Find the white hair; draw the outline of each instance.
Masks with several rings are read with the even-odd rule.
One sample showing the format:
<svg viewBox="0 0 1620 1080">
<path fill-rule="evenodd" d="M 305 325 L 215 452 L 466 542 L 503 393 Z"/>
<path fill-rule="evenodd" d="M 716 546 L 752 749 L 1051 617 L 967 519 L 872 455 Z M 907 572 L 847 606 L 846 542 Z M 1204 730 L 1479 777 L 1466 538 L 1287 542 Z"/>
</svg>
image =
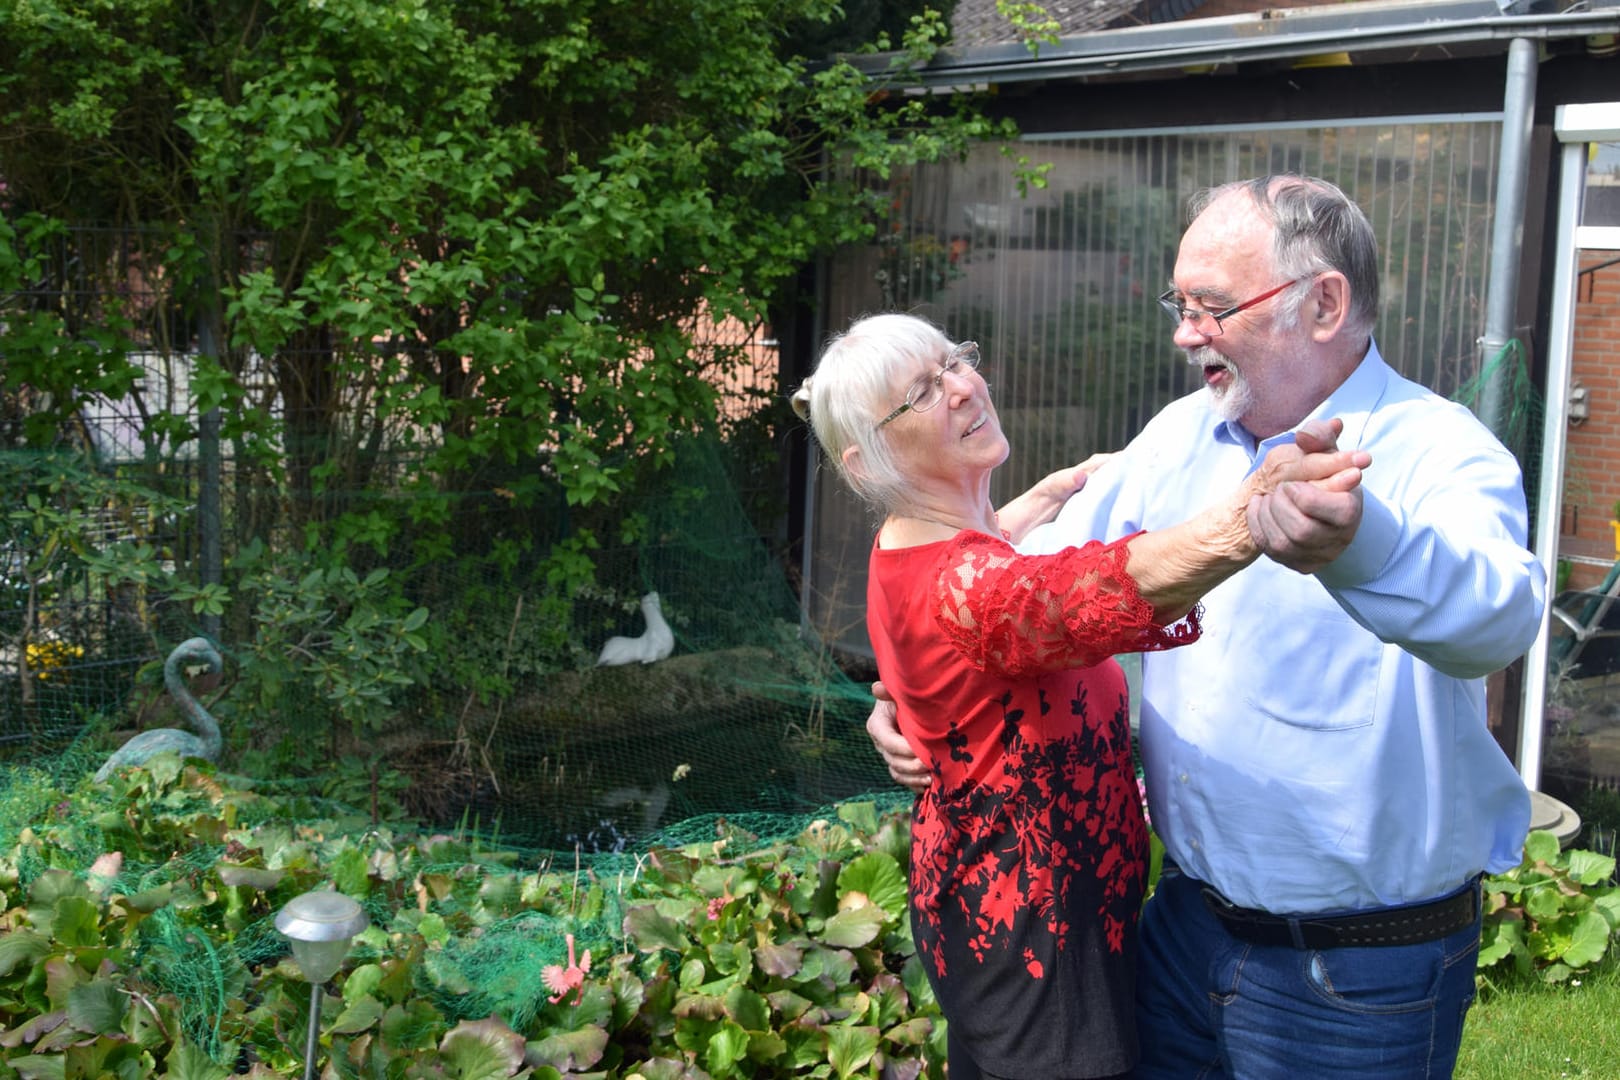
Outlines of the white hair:
<svg viewBox="0 0 1620 1080">
<path fill-rule="evenodd" d="M 878 421 L 899 403 L 893 399 L 899 376 L 942 361 L 955 346 L 939 328 L 926 319 L 909 314 L 887 313 L 863 317 L 828 342 L 813 373 L 792 396 L 795 413 L 809 421 L 817 441 L 852 491 L 884 513 L 893 512 L 905 506 L 910 486 L 898 470 Z M 858 451 L 853 468 L 844 458 L 851 446 Z"/>
</svg>

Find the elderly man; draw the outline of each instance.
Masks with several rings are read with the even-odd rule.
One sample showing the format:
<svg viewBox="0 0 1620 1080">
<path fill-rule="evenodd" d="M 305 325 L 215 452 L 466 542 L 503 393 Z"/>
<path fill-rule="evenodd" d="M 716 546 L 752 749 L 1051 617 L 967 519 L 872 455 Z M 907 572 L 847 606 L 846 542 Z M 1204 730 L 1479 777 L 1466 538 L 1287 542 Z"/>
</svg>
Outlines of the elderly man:
<svg viewBox="0 0 1620 1080">
<path fill-rule="evenodd" d="M 1204 374 L 1205 388 L 1170 405 L 1020 547 L 1032 552 L 1169 525 L 1232 484 L 1310 418 L 1343 417 L 1340 445 L 1371 451 L 1374 464 L 1354 493 L 1293 484 L 1249 504 L 1249 529 L 1267 555 L 1204 597 L 1204 640 L 1188 648 L 1143 656 L 1140 740 L 1153 826 L 1167 848 L 1164 873 L 1143 914 L 1137 1000 L 1143 1052 L 1138 1078 L 1422 1078 L 1450 1076 L 1472 994 L 1480 925 L 1480 875 L 1518 865 L 1529 818 L 1528 791 L 1486 727 L 1484 677 L 1522 655 L 1536 635 L 1544 602 L 1545 576 L 1525 545 L 1528 513 L 1515 458 L 1466 410 L 1395 374 L 1371 339 L 1378 306 L 1377 245 L 1366 215 L 1331 183 L 1279 175 L 1214 188 L 1197 201 L 1162 305 L 1176 324 L 1174 341 Z M 893 707 L 880 699 L 867 726 L 898 780 L 917 788 L 928 776 L 893 728 Z"/>
</svg>

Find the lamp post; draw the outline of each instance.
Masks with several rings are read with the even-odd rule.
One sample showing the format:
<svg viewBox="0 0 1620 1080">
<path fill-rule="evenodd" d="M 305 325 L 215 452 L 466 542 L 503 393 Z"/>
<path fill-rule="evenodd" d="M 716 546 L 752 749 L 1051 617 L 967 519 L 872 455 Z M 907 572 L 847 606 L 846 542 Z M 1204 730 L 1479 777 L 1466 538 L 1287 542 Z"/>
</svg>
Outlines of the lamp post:
<svg viewBox="0 0 1620 1080">
<path fill-rule="evenodd" d="M 321 987 L 336 974 L 348 951 L 353 937 L 366 928 L 368 920 L 361 906 L 350 897 L 329 889 L 301 894 L 287 903 L 275 917 L 276 928 L 290 940 L 294 958 L 304 979 L 312 985 L 306 1057 L 305 1080 L 313 1080 L 319 1030 Z"/>
</svg>

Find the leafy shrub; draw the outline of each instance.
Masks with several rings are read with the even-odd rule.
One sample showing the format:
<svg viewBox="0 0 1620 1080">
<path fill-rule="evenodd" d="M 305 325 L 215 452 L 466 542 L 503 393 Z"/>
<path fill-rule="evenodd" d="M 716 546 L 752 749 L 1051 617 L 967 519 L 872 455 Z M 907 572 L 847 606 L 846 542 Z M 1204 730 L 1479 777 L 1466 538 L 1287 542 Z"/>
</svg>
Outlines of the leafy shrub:
<svg viewBox="0 0 1620 1080">
<path fill-rule="evenodd" d="M 0 845 L 0 1077 L 290 1076 L 302 1069 L 310 993 L 272 919 L 294 895 L 333 887 L 361 902 L 370 921 L 321 999 L 319 1057 L 343 1075 L 378 1077 L 597 1077 L 605 1080 L 751 1077 L 942 1077 L 943 1025 L 910 937 L 904 869 L 910 841 L 908 811 L 851 802 L 781 839 L 746 831 L 766 821 L 698 820 L 704 839 L 593 861 L 491 847 L 474 835 L 426 835 L 374 825 L 339 805 L 228 783 L 212 769 L 162 755 L 103 784 L 61 785 L 39 770 L 17 770 L 3 796 L 14 817 Z M 1517 972 L 1556 982 L 1603 960 L 1620 914 L 1611 857 L 1560 848 L 1551 833 L 1531 833 L 1522 866 L 1489 879 L 1480 977 Z M 565 961 L 576 977 L 558 988 Z"/>
<path fill-rule="evenodd" d="M 1606 955 L 1620 920 L 1620 889 L 1612 884 L 1616 861 L 1610 856 L 1583 850 L 1561 850 L 1555 834 L 1540 830 L 1529 833 L 1521 866 L 1485 879 L 1485 917 L 1478 966 L 1483 978 L 1505 970 L 1551 982 L 1561 982 L 1599 962 Z"/>
<path fill-rule="evenodd" d="M 360 901 L 371 919 L 322 1002 L 320 1055 L 349 1075 L 384 1077 L 705 1077 L 940 1077 L 943 1029 L 910 937 L 903 871 L 909 839 L 906 817 L 865 803 L 847 805 L 788 839 L 766 840 L 717 818 L 703 840 L 587 866 L 521 865 L 530 855 L 483 846 L 473 837 L 415 835 L 371 826 L 334 806 L 229 787 L 211 770 L 164 755 L 101 784 L 54 791 L 38 778 L 26 804 L 38 820 L 14 833 L 0 857 L 0 1076 L 292 1076 L 301 1068 L 310 996 L 271 921 L 284 903 L 307 890 L 334 887 Z M 574 991 L 549 994 L 543 967 L 573 962 L 575 938 L 598 957 Z"/>
</svg>

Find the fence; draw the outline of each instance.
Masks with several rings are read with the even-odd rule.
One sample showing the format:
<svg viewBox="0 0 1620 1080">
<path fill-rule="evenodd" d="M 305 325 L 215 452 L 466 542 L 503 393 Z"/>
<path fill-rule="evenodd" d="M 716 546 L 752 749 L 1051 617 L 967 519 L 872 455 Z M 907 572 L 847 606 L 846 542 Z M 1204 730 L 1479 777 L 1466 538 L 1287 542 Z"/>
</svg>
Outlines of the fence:
<svg viewBox="0 0 1620 1080">
<path fill-rule="evenodd" d="M 977 339 L 1013 455 L 996 476 L 993 496 L 999 503 L 1054 469 L 1121 446 L 1162 406 L 1197 387 L 1201 377 L 1176 354 L 1155 298 L 1168 284 L 1189 196 L 1205 186 L 1288 170 L 1330 178 L 1362 206 L 1378 229 L 1383 265 L 1383 306 L 1376 340 L 1395 369 L 1445 395 L 1457 395 L 1480 373 L 1477 340 L 1483 325 L 1500 124 L 1495 115 L 1381 120 L 1296 128 L 1244 126 L 1040 138 L 1018 146 L 1034 163 L 1052 164 L 1046 189 L 1019 193 L 997 148 L 987 146 L 967 160 L 916 168 L 889 183 L 897 226 L 878 243 L 848 253 L 827 272 L 826 328 L 836 330 L 866 311 L 911 310 L 935 319 L 954 339 Z M 835 483 L 816 484 L 806 562 L 810 619 L 823 635 L 851 654 L 870 654 L 861 620 L 870 529 L 867 511 Z"/>
</svg>

